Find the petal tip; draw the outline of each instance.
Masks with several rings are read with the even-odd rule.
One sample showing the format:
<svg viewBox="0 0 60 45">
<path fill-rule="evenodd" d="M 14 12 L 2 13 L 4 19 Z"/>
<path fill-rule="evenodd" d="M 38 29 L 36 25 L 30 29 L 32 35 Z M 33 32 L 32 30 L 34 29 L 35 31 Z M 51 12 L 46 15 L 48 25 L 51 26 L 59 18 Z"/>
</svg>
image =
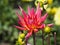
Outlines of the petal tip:
<svg viewBox="0 0 60 45">
<path fill-rule="evenodd" d="M 21 11 L 23 10 L 20 5 L 19 8 Z"/>
<path fill-rule="evenodd" d="M 48 24 L 49 27 L 51 27 L 55 24 L 51 23 L 53 24 Z"/>
</svg>

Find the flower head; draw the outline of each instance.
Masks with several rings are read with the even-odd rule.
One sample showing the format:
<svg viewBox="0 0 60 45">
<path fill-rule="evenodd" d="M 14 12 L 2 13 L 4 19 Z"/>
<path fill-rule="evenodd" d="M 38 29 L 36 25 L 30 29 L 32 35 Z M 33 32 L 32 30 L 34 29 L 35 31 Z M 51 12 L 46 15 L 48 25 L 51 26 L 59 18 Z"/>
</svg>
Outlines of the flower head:
<svg viewBox="0 0 60 45">
<path fill-rule="evenodd" d="M 57 12 L 58 8 L 54 7 L 52 8 L 47 8 L 46 10 L 49 14 L 53 14 L 53 15 Z"/>
<path fill-rule="evenodd" d="M 25 38 L 25 34 L 24 33 L 20 33 L 18 37 L 18 40 L 16 41 L 16 45 L 24 45 L 25 43 L 24 39 L 22 38 Z"/>
<path fill-rule="evenodd" d="M 51 32 L 51 27 L 54 25 L 52 24 L 48 24 L 46 27 L 45 25 L 44 32 L 49 33 Z"/>
<path fill-rule="evenodd" d="M 46 26 L 45 25 L 43 22 L 46 20 L 47 14 L 46 12 L 46 14 L 42 16 L 42 12 L 41 14 L 42 11 L 41 11 L 39 3 L 38 4 L 37 9 L 35 13 L 34 8 L 30 9 L 30 7 L 28 7 L 28 14 L 26 14 L 24 10 L 20 7 L 19 7 L 22 13 L 23 17 L 17 12 L 16 13 L 19 19 L 18 23 L 19 23 L 20 26 L 14 26 L 20 30 L 24 30 L 28 31 L 28 32 L 25 38 L 29 38 L 32 34 L 33 31 L 35 33 L 39 30 L 37 29 L 42 29 Z"/>
<path fill-rule="evenodd" d="M 53 0 L 35 0 L 35 5 L 37 6 L 39 2 L 40 4 L 40 6 L 42 10 L 45 9 L 46 10 L 49 6 L 50 4 L 50 7 L 53 2 Z"/>
<path fill-rule="evenodd" d="M 20 38 L 24 38 L 25 36 L 24 32 L 23 34 L 22 32 L 19 36 Z"/>
</svg>

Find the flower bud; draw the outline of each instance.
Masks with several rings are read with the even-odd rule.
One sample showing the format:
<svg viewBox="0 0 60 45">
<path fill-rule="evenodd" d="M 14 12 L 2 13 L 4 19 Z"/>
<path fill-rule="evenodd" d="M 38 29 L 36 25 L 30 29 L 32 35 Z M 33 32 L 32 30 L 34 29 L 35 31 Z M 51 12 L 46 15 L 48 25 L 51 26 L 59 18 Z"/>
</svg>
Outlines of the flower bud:
<svg viewBox="0 0 60 45">
<path fill-rule="evenodd" d="M 51 28 L 47 26 L 46 26 L 44 30 L 44 32 L 49 33 L 51 30 Z"/>
<path fill-rule="evenodd" d="M 19 36 L 20 38 L 24 38 L 25 36 L 24 32 L 23 34 L 22 32 Z"/>
</svg>

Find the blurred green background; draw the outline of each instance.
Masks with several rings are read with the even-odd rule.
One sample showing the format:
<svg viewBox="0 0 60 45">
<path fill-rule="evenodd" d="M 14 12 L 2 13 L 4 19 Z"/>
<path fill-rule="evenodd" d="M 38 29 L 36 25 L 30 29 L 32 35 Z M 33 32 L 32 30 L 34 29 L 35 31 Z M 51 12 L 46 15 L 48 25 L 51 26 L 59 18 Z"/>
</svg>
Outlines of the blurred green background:
<svg viewBox="0 0 60 45">
<path fill-rule="evenodd" d="M 15 27 L 13 27 L 13 25 L 18 25 L 17 20 L 18 20 L 17 16 L 16 16 L 16 10 L 18 10 L 18 12 L 20 12 L 20 10 L 18 9 L 18 6 L 21 6 L 27 12 L 27 6 L 30 6 L 30 7 L 37 7 L 35 6 L 35 2 L 36 0 L 30 0 L 30 1 L 28 1 L 26 0 L 26 1 L 23 0 L 23 1 L 22 0 L 0 0 L 0 45 L 15 45 L 16 41 L 18 37 L 18 34 L 20 31 L 18 30 Z M 59 24 L 58 25 L 55 23 L 54 18 L 56 12 L 53 14 L 51 12 L 48 12 L 49 13 L 48 18 L 46 19 L 45 23 L 53 23 L 54 25 L 52 29 L 52 34 L 53 34 L 53 32 L 55 32 L 56 31 L 57 32 L 57 45 L 60 45 L 60 25 Z M 56 7 L 56 8 L 60 8 L 60 0 L 53 0 L 53 4 L 48 7 L 52 9 L 53 8 Z M 36 41 L 37 45 L 42 45 L 42 40 L 39 37 L 36 37 L 38 39 L 36 40 L 37 42 Z M 53 37 L 51 37 L 51 45 L 54 45 L 54 40 L 53 40 Z M 31 43 L 33 45 L 33 43 L 32 43 L 32 38 L 29 39 L 29 43 Z M 57 22 L 60 21 L 60 17 L 59 20 L 57 20 Z M 54 12 L 55 10 L 53 11 L 52 12 Z M 60 15 L 60 13 L 58 15 Z M 41 32 L 39 34 L 40 35 Z M 50 10 L 47 10 L 50 11 Z M 58 9 L 59 10 L 59 9 Z M 57 10 L 56 11 L 57 11 Z M 20 14 L 21 14 L 21 13 Z M 46 43 L 46 42 L 45 43 Z"/>
</svg>

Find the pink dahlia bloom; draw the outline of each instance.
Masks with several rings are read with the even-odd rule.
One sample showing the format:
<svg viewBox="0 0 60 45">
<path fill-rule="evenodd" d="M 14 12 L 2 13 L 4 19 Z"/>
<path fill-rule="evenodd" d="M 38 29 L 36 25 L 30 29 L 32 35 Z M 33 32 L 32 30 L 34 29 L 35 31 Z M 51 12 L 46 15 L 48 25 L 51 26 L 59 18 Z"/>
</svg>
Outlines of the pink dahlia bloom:
<svg viewBox="0 0 60 45">
<path fill-rule="evenodd" d="M 28 9 L 28 14 L 26 14 L 26 13 L 20 6 L 19 9 L 21 10 L 23 17 L 17 12 L 16 13 L 19 19 L 18 23 L 20 23 L 18 24 L 22 26 L 14 26 L 20 30 L 27 30 L 28 32 L 25 38 L 27 38 L 31 36 L 33 31 L 35 34 L 38 30 L 39 29 L 43 29 L 45 26 L 45 24 L 43 23 L 46 19 L 48 15 L 47 16 L 47 12 L 46 14 L 42 16 L 42 12 L 41 14 L 42 11 L 41 11 L 39 3 L 38 4 L 36 11 L 35 12 L 33 7 L 31 10 L 29 6 Z M 48 25 L 51 26 L 53 24 Z"/>
</svg>

